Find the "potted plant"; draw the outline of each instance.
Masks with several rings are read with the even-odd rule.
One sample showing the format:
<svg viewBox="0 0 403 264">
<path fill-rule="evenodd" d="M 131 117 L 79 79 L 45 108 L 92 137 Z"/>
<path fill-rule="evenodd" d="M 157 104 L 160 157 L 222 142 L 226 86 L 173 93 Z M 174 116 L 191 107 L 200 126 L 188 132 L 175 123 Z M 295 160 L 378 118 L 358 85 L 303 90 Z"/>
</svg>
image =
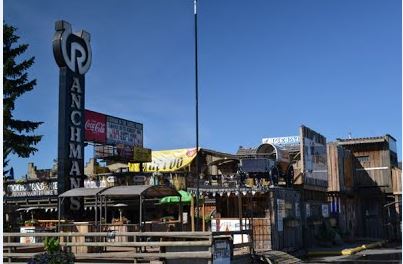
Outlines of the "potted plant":
<svg viewBox="0 0 403 264">
<path fill-rule="evenodd" d="M 60 246 L 59 239 L 55 237 L 46 237 L 44 243 L 44 249 L 47 251 L 44 253 L 35 255 L 28 263 L 29 264 L 74 264 L 75 260 L 74 254 L 67 252 L 62 251 Z"/>
<path fill-rule="evenodd" d="M 38 223 L 38 221 L 34 219 L 30 219 L 32 220 L 26 220 L 24 223 L 25 226 L 28 227 L 32 227 L 37 225 Z"/>
</svg>

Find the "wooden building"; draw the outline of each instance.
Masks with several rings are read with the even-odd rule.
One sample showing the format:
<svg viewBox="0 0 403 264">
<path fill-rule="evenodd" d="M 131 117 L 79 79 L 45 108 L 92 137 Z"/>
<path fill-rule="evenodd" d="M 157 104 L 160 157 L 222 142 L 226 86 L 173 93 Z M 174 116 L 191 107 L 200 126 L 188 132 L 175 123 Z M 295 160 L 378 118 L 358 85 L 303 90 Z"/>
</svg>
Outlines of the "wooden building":
<svg viewBox="0 0 403 264">
<path fill-rule="evenodd" d="M 330 203 L 330 216 L 336 220 L 335 226 L 336 225 L 345 239 L 355 239 L 357 227 L 356 212 L 354 205 L 353 173 L 352 155 L 351 151 L 341 146 L 336 142 L 332 143 L 328 143 L 327 147 L 328 159 L 328 199 Z"/>
<path fill-rule="evenodd" d="M 399 227 L 400 211 L 395 210 L 395 204 L 401 201 L 399 190 L 400 185 L 396 146 L 396 141 L 391 135 L 364 138 L 338 139 L 328 147 L 329 159 L 329 200 L 342 198 L 343 202 L 335 202 L 339 209 L 337 213 L 346 219 L 339 219 L 341 226 L 343 221 L 347 221 L 347 230 L 352 231 L 354 236 L 362 237 L 385 238 L 396 238 L 400 229 Z M 353 206 L 350 204 L 353 200 Z"/>
</svg>

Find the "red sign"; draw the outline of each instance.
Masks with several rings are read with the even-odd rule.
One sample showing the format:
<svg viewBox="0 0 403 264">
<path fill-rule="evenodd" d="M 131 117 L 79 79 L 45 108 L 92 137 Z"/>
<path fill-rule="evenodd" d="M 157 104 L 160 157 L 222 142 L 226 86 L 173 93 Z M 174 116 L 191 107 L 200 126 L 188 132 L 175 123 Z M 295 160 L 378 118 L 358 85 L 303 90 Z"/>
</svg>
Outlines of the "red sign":
<svg viewBox="0 0 403 264">
<path fill-rule="evenodd" d="M 103 114 L 87 110 L 85 110 L 85 141 L 89 141 L 99 143 L 105 144 L 106 142 L 106 116 Z"/>
</svg>

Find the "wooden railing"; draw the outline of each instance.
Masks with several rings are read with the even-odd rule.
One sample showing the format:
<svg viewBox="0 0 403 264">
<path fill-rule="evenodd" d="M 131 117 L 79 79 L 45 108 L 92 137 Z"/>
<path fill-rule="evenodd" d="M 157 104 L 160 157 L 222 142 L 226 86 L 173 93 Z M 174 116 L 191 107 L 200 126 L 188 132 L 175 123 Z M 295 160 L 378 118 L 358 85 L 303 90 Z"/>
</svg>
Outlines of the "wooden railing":
<svg viewBox="0 0 403 264">
<path fill-rule="evenodd" d="M 37 238 L 54 237 L 58 237 L 62 248 L 75 254 L 76 263 L 93 263 L 99 260 L 107 261 L 109 259 L 119 262 L 140 260 L 163 259 L 205 259 L 206 263 L 210 263 L 212 259 L 212 249 L 214 236 L 225 235 L 246 234 L 251 235 L 250 230 L 244 230 L 235 232 L 131 232 L 94 232 L 82 233 L 78 232 L 38 233 L 3 233 L 3 259 L 4 263 L 27 263 L 27 260 L 32 258 L 34 254 L 44 252 L 44 247 L 43 243 L 32 243 L 28 244 L 19 242 L 21 237 L 32 237 Z M 235 248 L 244 247 L 249 247 L 249 253 L 252 245 L 251 239 L 246 243 L 234 245 Z M 116 238 L 123 237 L 123 240 Z"/>
</svg>

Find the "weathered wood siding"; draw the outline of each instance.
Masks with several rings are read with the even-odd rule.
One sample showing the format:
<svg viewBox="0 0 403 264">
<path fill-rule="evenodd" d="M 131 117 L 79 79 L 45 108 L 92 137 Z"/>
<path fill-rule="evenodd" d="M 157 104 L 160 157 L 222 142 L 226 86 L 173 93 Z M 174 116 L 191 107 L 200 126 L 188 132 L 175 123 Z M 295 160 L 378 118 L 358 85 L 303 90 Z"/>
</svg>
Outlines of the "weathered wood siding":
<svg viewBox="0 0 403 264">
<path fill-rule="evenodd" d="M 344 148 L 336 143 L 328 143 L 327 147 L 328 169 L 328 192 L 334 192 L 349 191 L 353 186 L 353 179 L 352 156 L 351 151 Z"/>
<path fill-rule="evenodd" d="M 355 145 L 352 150 L 353 154 L 354 182 L 354 185 L 358 187 L 363 187 L 376 186 L 380 187 L 382 191 L 388 193 L 392 192 L 392 186 L 390 156 L 390 152 L 385 144 L 379 143 L 378 144 L 362 145 Z"/>
<path fill-rule="evenodd" d="M 402 170 L 398 168 L 393 168 L 392 171 L 392 180 L 393 194 L 402 194 Z"/>
</svg>

